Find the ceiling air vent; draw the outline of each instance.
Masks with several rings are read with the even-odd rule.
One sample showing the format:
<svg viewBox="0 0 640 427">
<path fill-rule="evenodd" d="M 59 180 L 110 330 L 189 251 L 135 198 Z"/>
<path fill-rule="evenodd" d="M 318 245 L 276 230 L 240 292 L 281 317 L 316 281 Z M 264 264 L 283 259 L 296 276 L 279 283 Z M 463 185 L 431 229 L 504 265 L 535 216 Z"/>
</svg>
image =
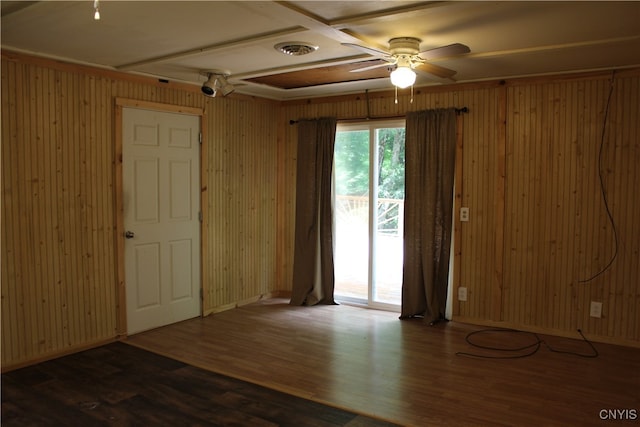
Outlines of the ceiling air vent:
<svg viewBox="0 0 640 427">
<path fill-rule="evenodd" d="M 279 51 L 287 55 L 294 56 L 299 56 L 308 54 L 313 52 L 317 50 L 319 46 L 315 46 L 308 43 L 302 42 L 284 42 L 275 45 L 274 48 Z"/>
</svg>

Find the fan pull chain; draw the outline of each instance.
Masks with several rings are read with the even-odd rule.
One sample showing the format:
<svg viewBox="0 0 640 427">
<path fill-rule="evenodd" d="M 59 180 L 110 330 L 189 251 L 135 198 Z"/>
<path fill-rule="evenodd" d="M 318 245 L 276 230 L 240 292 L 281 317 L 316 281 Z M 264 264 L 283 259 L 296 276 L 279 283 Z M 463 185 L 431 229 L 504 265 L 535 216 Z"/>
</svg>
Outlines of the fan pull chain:
<svg viewBox="0 0 640 427">
<path fill-rule="evenodd" d="M 414 99 L 414 88 L 412 84 L 411 88 L 411 92 L 410 103 L 413 103 Z M 395 86 L 395 104 L 398 104 L 398 88 L 399 87 Z"/>
</svg>

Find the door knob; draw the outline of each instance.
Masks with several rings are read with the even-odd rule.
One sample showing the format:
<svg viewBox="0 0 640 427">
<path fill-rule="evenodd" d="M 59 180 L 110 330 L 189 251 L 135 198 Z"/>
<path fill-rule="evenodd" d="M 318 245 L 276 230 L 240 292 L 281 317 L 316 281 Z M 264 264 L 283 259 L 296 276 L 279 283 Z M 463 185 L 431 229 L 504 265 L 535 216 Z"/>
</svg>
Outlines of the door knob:
<svg viewBox="0 0 640 427">
<path fill-rule="evenodd" d="M 134 238 L 134 232 L 130 231 L 126 231 L 124 235 L 126 237 L 124 238 L 130 239 Z"/>
</svg>

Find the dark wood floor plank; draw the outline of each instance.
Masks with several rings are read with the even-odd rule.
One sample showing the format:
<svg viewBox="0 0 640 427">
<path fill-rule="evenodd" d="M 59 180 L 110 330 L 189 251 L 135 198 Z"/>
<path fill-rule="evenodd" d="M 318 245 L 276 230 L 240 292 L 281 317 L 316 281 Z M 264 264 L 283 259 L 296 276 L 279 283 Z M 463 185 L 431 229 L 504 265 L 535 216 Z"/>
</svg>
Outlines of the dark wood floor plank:
<svg viewBox="0 0 640 427">
<path fill-rule="evenodd" d="M 38 388 L 20 383 L 18 379 L 11 378 L 10 374 L 2 374 L 2 402 L 1 425 L 6 426 L 45 426 L 106 425 L 83 411 L 88 407 L 82 405 L 83 401 L 66 404 L 62 403 L 60 399 L 46 392 L 42 392 Z"/>
<path fill-rule="evenodd" d="M 2 374 L 2 425 L 11 426 L 250 426 L 264 427 L 285 426 L 310 426 L 327 427 L 344 426 L 354 422 L 360 422 L 374 426 L 392 426 L 359 415 L 208 371 L 122 343 L 116 343 Z"/>
</svg>

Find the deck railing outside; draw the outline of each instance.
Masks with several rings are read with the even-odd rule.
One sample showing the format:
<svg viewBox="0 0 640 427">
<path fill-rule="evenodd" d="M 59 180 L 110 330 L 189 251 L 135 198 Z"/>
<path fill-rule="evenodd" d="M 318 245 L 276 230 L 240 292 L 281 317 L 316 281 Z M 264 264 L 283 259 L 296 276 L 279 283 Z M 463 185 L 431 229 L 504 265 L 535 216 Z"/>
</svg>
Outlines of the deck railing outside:
<svg viewBox="0 0 640 427">
<path fill-rule="evenodd" d="M 377 211 L 378 213 L 377 217 L 378 233 L 389 235 L 396 236 L 403 230 L 404 212 L 404 199 L 378 198 L 377 201 L 378 207 Z M 335 204 L 334 208 L 339 222 L 343 222 L 352 223 L 356 221 L 366 224 L 368 219 L 368 211 L 370 198 L 367 196 L 355 196 L 337 195 L 335 198 Z"/>
<path fill-rule="evenodd" d="M 368 280 L 369 232 L 368 227 L 369 205 L 370 200 L 368 196 L 350 196 L 338 195 L 335 200 L 336 230 L 336 296 L 367 299 Z M 402 237 L 404 214 L 404 199 L 378 198 L 377 203 L 377 226 L 376 230 L 377 250 L 374 261 L 375 277 L 375 301 L 391 304 L 400 304 L 401 292 L 402 254 L 403 254 Z"/>
</svg>

